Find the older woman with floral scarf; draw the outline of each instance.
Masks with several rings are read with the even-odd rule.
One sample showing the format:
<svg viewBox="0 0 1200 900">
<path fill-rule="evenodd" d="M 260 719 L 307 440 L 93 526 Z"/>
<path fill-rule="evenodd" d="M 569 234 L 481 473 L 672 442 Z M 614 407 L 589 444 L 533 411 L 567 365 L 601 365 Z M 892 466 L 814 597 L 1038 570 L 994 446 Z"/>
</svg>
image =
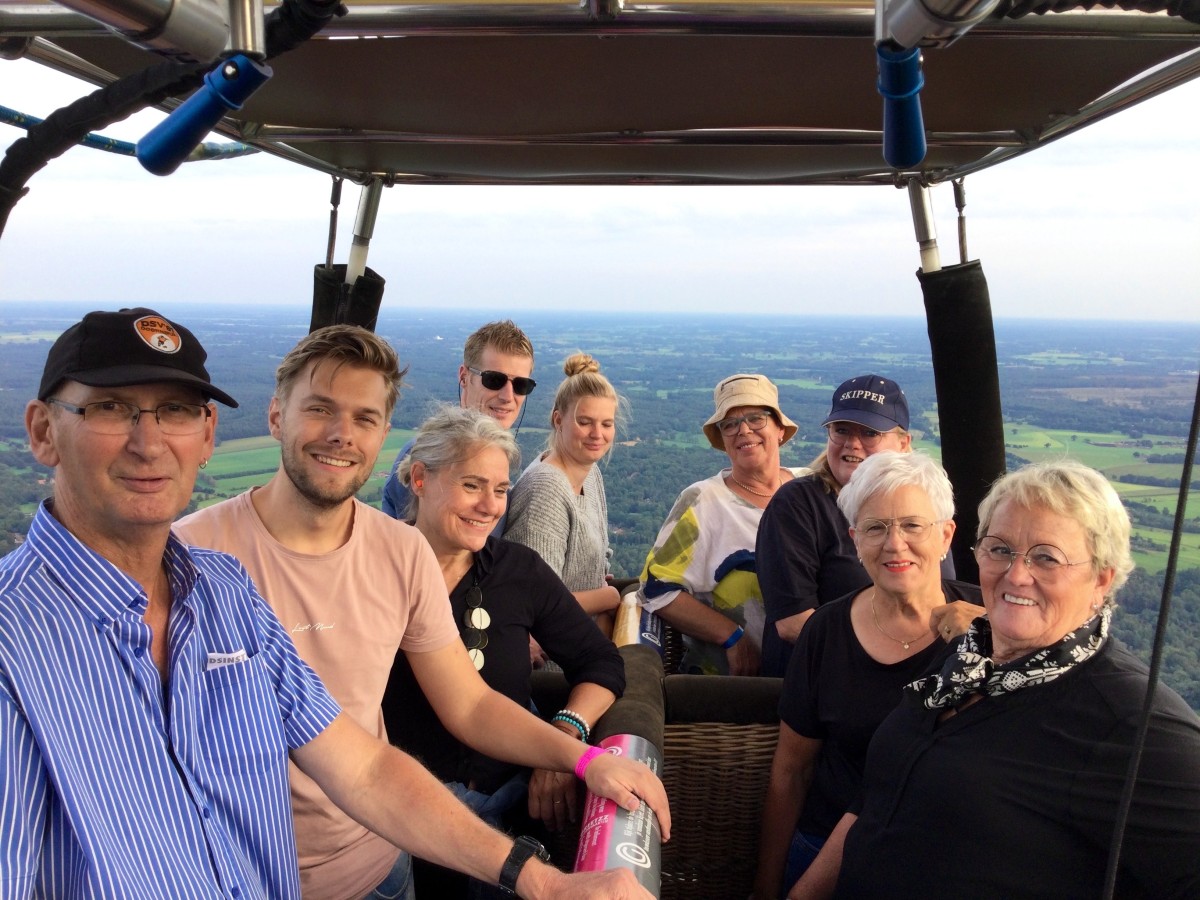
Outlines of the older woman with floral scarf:
<svg viewBox="0 0 1200 900">
<path fill-rule="evenodd" d="M 789 897 L 965 897 L 1100 898 L 1121 795 L 1148 681 L 1147 668 L 1109 634 L 1113 597 L 1132 569 L 1129 519 L 1113 489 L 1099 473 L 1073 461 L 1031 465 L 999 480 L 980 506 L 977 556 L 986 615 L 933 662 L 927 676 L 906 686 L 904 702 L 879 726 L 868 752 L 863 791 Z M 1200 896 L 1200 721 L 1176 693 L 1159 685 L 1124 836 L 1115 891 L 1116 897 L 1193 898 Z"/>
</svg>

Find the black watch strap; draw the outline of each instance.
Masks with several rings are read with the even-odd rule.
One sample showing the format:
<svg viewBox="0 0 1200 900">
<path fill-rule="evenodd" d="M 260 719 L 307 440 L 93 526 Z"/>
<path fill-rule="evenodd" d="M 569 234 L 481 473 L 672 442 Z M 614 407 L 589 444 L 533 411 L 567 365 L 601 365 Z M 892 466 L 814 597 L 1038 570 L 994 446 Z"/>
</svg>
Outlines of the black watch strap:
<svg viewBox="0 0 1200 900">
<path fill-rule="evenodd" d="M 531 837 L 525 835 L 517 837 L 500 873 L 499 886 L 502 891 L 515 896 L 517 880 L 524 866 L 531 856 L 536 856 L 544 862 L 550 863 L 550 855 L 541 843 Z"/>
</svg>

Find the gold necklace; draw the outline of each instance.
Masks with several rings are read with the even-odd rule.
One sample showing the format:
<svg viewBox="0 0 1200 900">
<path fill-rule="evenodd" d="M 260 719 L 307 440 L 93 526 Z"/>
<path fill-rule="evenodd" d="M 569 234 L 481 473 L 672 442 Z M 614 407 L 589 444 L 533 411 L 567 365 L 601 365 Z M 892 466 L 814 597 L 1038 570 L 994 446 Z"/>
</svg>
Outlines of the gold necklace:
<svg viewBox="0 0 1200 900">
<path fill-rule="evenodd" d="M 921 639 L 922 635 L 916 637 L 908 640 L 897 639 L 884 630 L 880 624 L 874 602 L 875 596 L 875 590 L 873 587 L 870 601 L 870 605 L 875 626 L 879 632 L 889 639 L 897 643 L 901 644 L 904 650 L 909 650 L 911 644 Z"/>
<path fill-rule="evenodd" d="M 734 476 L 731 469 L 730 478 L 738 485 L 751 494 L 762 497 L 771 497 L 775 491 L 779 488 L 781 482 L 778 470 L 775 487 L 769 492 L 761 492 L 749 486 L 742 482 Z"/>
</svg>

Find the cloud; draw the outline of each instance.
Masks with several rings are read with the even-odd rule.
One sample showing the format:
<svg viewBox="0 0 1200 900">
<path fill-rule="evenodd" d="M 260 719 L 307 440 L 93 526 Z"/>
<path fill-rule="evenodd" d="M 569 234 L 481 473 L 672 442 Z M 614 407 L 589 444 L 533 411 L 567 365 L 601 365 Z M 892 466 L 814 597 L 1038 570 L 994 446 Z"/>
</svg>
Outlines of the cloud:
<svg viewBox="0 0 1200 900">
<path fill-rule="evenodd" d="M 862 315 L 923 315 L 914 269 L 920 264 L 906 193 L 889 187 L 555 187 L 398 186 L 386 190 L 367 262 L 388 280 L 387 303 L 476 307 L 775 312 Z M 308 310 L 313 266 L 325 258 L 330 188 L 329 178 L 270 157 L 190 164 L 166 180 L 147 174 L 131 159 L 75 148 L 34 177 L 0 244 L 0 299 L 46 301 L 87 298 L 98 303 L 217 299 L 289 304 Z M 1199 254 L 1195 252 L 1200 188 L 1189 175 L 1200 140 L 1200 83 L 1190 83 L 1048 146 L 967 179 L 969 251 L 985 263 L 997 316 L 1198 319 Z M 6 76 L 4 104 L 42 117 L 83 92 L 79 83 L 30 62 L 0 62 Z M 932 192 L 944 263 L 957 262 L 956 213 L 951 188 L 943 184 Z M 345 261 L 357 205 L 356 186 L 345 185 L 335 260 Z M 148 111 L 107 131 L 133 141 L 162 116 Z M 21 136 L 17 129 L 0 126 L 5 144 Z"/>
</svg>

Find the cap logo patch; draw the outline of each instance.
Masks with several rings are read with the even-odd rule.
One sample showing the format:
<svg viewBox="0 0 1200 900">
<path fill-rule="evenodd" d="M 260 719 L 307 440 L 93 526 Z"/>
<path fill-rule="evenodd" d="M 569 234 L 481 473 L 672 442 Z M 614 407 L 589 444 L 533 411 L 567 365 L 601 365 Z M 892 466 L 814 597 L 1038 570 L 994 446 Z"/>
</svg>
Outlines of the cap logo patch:
<svg viewBox="0 0 1200 900">
<path fill-rule="evenodd" d="M 156 316 L 145 316 L 133 322 L 135 331 L 142 340 L 152 349 L 162 353 L 173 354 L 180 350 L 182 343 L 181 337 L 174 327 L 163 318 Z"/>
</svg>

